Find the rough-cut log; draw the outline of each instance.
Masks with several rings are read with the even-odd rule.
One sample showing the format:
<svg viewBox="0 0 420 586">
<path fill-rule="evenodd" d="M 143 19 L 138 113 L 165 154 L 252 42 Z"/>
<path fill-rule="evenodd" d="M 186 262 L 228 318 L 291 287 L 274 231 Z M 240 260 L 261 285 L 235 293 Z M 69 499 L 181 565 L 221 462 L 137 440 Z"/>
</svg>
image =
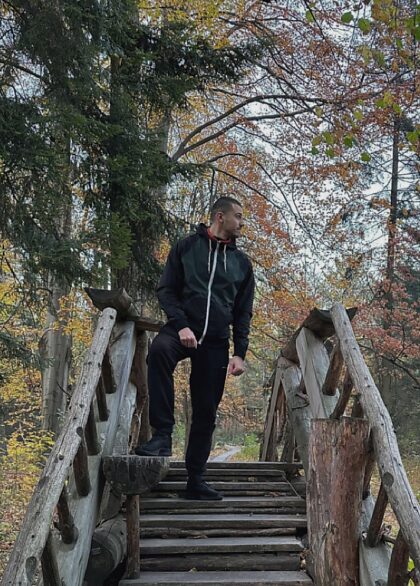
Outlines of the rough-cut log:
<svg viewBox="0 0 420 586">
<path fill-rule="evenodd" d="M 296 340 L 296 346 L 307 393 L 311 406 L 312 414 L 314 418 L 324 418 L 329 416 L 332 412 L 339 398 L 338 393 L 335 396 L 323 395 L 322 390 L 327 372 L 329 368 L 329 356 L 321 338 L 317 337 L 313 332 L 306 328 L 302 328 Z"/>
<path fill-rule="evenodd" d="M 376 501 L 374 510 L 366 537 L 365 543 L 370 547 L 375 547 L 379 542 L 381 538 L 381 529 L 385 512 L 388 502 L 388 498 L 386 492 L 382 483 L 381 484 L 380 489 Z"/>
<path fill-rule="evenodd" d="M 77 430 L 85 428 L 90 407 L 100 375 L 102 361 L 108 342 L 111 330 L 115 322 L 115 310 L 107 309 L 100 317 L 91 348 L 83 365 L 81 373 L 69 407 L 68 415 L 62 431 L 52 450 L 35 491 L 29 504 L 23 525 L 16 542 L 3 577 L 3 585 L 22 586 L 30 585 L 32 581 L 48 536 L 50 525 L 54 511 L 75 456 L 79 448 L 81 437 Z"/>
<path fill-rule="evenodd" d="M 97 455 L 100 451 L 100 443 L 98 439 L 97 428 L 95 418 L 95 413 L 94 408 L 92 403 L 90 410 L 87 423 L 85 430 L 85 437 L 88 453 L 90 455 Z"/>
<path fill-rule="evenodd" d="M 43 586 L 61 586 L 62 582 L 61 581 L 58 567 L 52 540 L 51 534 L 49 534 L 46 543 L 41 559 L 42 570 L 43 580 Z"/>
<path fill-rule="evenodd" d="M 111 364 L 108 348 L 103 359 L 102 367 L 101 380 L 107 394 L 115 393 L 116 387 L 115 374 Z"/>
<path fill-rule="evenodd" d="M 337 335 L 339 339 L 344 359 L 348 368 L 356 390 L 360 395 L 363 410 L 371 426 L 376 457 L 380 474 L 390 502 L 405 538 L 416 566 L 420 568 L 420 506 L 412 490 L 402 463 L 394 430 L 391 419 L 373 379 L 365 363 L 344 308 L 339 303 L 333 307 L 332 315 Z"/>
<path fill-rule="evenodd" d="M 140 495 L 148 491 L 159 483 L 169 469 L 169 459 L 164 457 L 146 457 L 131 455 L 123 455 L 121 456 L 113 456 L 104 458 L 103 468 L 105 476 L 112 487 L 117 493 L 129 495 L 134 494 Z"/>
<path fill-rule="evenodd" d="M 138 577 L 140 573 L 140 535 L 139 512 L 139 494 L 132 494 L 127 496 L 126 504 L 127 526 L 127 568 L 126 575 L 127 579 L 133 579 Z"/>
<path fill-rule="evenodd" d="M 263 442 L 260 460 L 265 461 L 269 460 L 268 455 L 269 445 L 272 438 L 277 403 L 281 385 L 280 378 L 279 362 L 277 361 L 275 374 L 273 382 L 271 395 L 265 423 L 263 438 Z"/>
<path fill-rule="evenodd" d="M 96 395 L 98 411 L 99 419 L 101 421 L 107 421 L 109 414 L 106 395 L 104 382 L 103 381 L 103 377 L 101 376 L 96 389 Z"/>
<path fill-rule="evenodd" d="M 388 582 L 387 586 L 407 586 L 409 578 L 408 571 L 409 553 L 410 555 L 409 549 L 401 531 L 400 530 L 393 548 L 391 558 L 388 577 Z"/>
<path fill-rule="evenodd" d="M 330 312 L 325 310 L 321 310 L 314 308 L 302 324 L 292 336 L 285 348 L 281 352 L 282 356 L 295 363 L 299 363 L 299 359 L 296 347 L 296 341 L 298 336 L 303 328 L 310 330 L 323 340 L 333 335 L 334 335 L 334 327 L 331 318 Z M 357 312 L 357 308 L 352 308 L 347 310 L 348 316 L 351 321 Z"/>
<path fill-rule="evenodd" d="M 67 487 L 64 487 L 61 493 L 57 506 L 58 521 L 57 528 L 59 530 L 63 543 L 70 544 L 77 540 L 78 531 L 74 524 L 74 520 L 69 507 Z"/>
<path fill-rule="evenodd" d="M 159 331 L 163 324 L 163 322 L 150 318 L 141 315 L 139 309 L 124 288 L 109 290 L 90 288 L 86 287 L 85 290 L 95 306 L 99 309 L 102 310 L 108 307 L 114 308 L 117 312 L 119 319 L 125 319 L 134 321 L 138 330 L 143 331 Z"/>
<path fill-rule="evenodd" d="M 297 445 L 302 461 L 305 473 L 307 479 L 309 475 L 308 455 L 309 437 L 310 433 L 311 409 L 308 397 L 300 392 L 300 384 L 302 379 L 302 375 L 299 367 L 295 364 L 285 358 L 281 358 L 280 366 L 281 370 L 281 379 L 287 400 L 287 407 L 289 419 L 292 423 Z"/>
<path fill-rule="evenodd" d="M 92 539 L 91 552 L 85 578 L 88 582 L 89 586 L 96 586 L 102 583 L 124 559 L 126 555 L 127 543 L 127 536 L 126 523 L 121 514 L 105 522 L 96 528 Z"/>
<path fill-rule="evenodd" d="M 366 462 L 364 478 L 363 489 L 363 499 L 366 499 L 371 493 L 370 484 L 376 462 L 374 448 L 373 443 L 372 436 L 370 433 L 369 444 L 369 450 L 368 457 Z"/>
<path fill-rule="evenodd" d="M 88 461 L 88 455 L 85 441 L 82 436 L 81 442 L 73 463 L 74 476 L 78 494 L 82 497 L 88 495 L 91 489 L 91 485 L 90 481 Z"/>
<path fill-rule="evenodd" d="M 138 443 L 143 443 L 147 442 L 151 435 L 148 423 L 148 411 L 147 414 L 147 422 L 142 417 L 142 413 L 147 403 L 148 395 L 147 372 L 147 366 L 146 361 L 148 350 L 148 334 L 144 332 L 138 332 L 137 337 L 136 349 L 133 361 L 132 369 L 130 377 L 131 382 L 135 385 L 137 390 L 136 397 L 136 405 L 130 437 L 130 450 L 134 449 Z M 142 437 L 140 441 L 140 433 L 142 430 Z"/>
<path fill-rule="evenodd" d="M 343 365 L 343 359 L 338 342 L 334 347 L 330 360 L 330 363 L 322 389 L 323 394 L 333 396 L 335 395 L 338 385 Z"/>
<path fill-rule="evenodd" d="M 339 421 L 326 419 L 313 420 L 311 424 L 310 449 L 310 472 L 308 486 L 308 531 L 316 581 L 318 585 L 339 586 L 359 586 L 358 552 L 359 532 L 359 517 L 362 499 L 362 492 L 364 461 L 366 457 L 369 431 L 368 422 L 358 419 L 343 418 Z"/>
<path fill-rule="evenodd" d="M 341 417 L 344 413 L 347 405 L 350 398 L 353 385 L 351 378 L 347 369 L 343 384 L 343 388 L 338 401 L 334 409 L 334 410 L 330 416 L 333 419 L 337 419 Z"/>
<path fill-rule="evenodd" d="M 290 419 L 287 420 L 286 429 L 284 435 L 285 439 L 282 453 L 279 461 L 286 462 L 293 462 L 295 449 L 295 438 L 292 424 L 290 423 Z"/>
</svg>

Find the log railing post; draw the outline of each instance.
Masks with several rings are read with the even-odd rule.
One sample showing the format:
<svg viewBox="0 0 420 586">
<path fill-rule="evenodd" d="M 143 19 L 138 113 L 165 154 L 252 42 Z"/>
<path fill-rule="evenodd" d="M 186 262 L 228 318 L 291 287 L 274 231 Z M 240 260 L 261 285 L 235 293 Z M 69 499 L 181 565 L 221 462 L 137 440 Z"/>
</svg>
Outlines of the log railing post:
<svg viewBox="0 0 420 586">
<path fill-rule="evenodd" d="M 385 490 L 382 483 L 376 500 L 374 509 L 366 537 L 366 544 L 370 547 L 375 547 L 379 542 L 381 538 L 381 529 L 384 516 L 388 502 L 388 498 Z"/>
<path fill-rule="evenodd" d="M 369 427 L 366 420 L 343 418 L 341 420 L 317 419 L 312 421 L 310 440 L 310 471 L 307 490 L 308 498 L 308 531 L 316 584 L 328 586 L 354 586 L 359 584 L 358 546 L 359 542 L 359 519 L 362 499 L 363 473 L 367 450 Z"/>
<path fill-rule="evenodd" d="M 140 518 L 139 495 L 127 495 L 126 504 L 127 537 L 127 579 L 133 579 L 138 578 L 140 574 Z"/>
<path fill-rule="evenodd" d="M 78 531 L 74 523 L 74 520 L 70 510 L 68 499 L 68 495 L 66 487 L 64 486 L 59 499 L 57 506 L 58 521 L 57 528 L 59 530 L 63 543 L 70 544 L 76 541 L 77 537 Z"/>
<path fill-rule="evenodd" d="M 409 559 L 409 549 L 401 531 L 400 530 L 397 536 L 392 552 L 388 576 L 388 582 L 387 586 L 407 586 L 409 579 L 408 565 Z"/>
<path fill-rule="evenodd" d="M 391 418 L 384 404 L 378 389 L 368 368 L 365 363 L 344 307 L 340 304 L 335 304 L 331 313 L 337 335 L 346 365 L 354 384 L 355 390 L 359 393 L 363 411 L 371 426 L 373 442 L 380 475 L 391 505 L 400 525 L 416 567 L 420 567 L 420 506 L 409 483 L 401 458 Z"/>
</svg>

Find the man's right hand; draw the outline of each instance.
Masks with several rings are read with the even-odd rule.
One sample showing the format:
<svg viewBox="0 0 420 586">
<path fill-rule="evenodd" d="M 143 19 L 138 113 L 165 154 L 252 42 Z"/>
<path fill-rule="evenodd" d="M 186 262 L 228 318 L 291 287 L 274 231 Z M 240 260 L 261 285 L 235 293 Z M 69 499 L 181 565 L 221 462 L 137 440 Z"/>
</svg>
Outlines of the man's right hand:
<svg viewBox="0 0 420 586">
<path fill-rule="evenodd" d="M 186 328 L 181 329 L 178 333 L 181 343 L 184 347 L 191 348 L 197 348 L 197 341 L 195 336 L 193 332 L 190 328 L 186 327 Z"/>
</svg>

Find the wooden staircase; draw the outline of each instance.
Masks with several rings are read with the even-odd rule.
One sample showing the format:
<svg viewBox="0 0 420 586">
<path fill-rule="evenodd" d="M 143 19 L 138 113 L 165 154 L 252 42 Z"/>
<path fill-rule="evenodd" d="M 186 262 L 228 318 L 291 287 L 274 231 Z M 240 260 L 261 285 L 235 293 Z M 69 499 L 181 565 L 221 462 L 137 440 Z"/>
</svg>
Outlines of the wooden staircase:
<svg viewBox="0 0 420 586">
<path fill-rule="evenodd" d="M 298 475 L 301 466 L 297 464 L 256 462 L 240 463 L 209 463 L 206 478 L 213 486 L 224 493 L 223 501 L 191 501 L 181 498 L 186 482 L 186 471 L 182 462 L 172 462 L 169 472 L 154 490 L 140 499 L 140 543 L 141 573 L 139 579 L 123 579 L 119 586 L 183 586 L 187 584 L 205 585 L 294 586 L 312 584 L 311 580 L 301 568 L 303 547 L 300 537 L 306 533 L 305 498 L 305 483 L 303 477 Z"/>
</svg>

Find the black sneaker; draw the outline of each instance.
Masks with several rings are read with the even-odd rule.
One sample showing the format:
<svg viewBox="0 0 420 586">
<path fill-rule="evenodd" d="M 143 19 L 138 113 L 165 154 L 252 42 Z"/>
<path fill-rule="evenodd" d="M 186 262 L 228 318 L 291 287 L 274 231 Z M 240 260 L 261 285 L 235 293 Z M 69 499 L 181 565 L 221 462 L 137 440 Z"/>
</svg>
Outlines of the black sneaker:
<svg viewBox="0 0 420 586">
<path fill-rule="evenodd" d="M 153 436 L 148 442 L 142 445 L 135 448 L 135 453 L 140 456 L 150 456 L 148 457 L 157 456 L 172 456 L 172 444 L 171 435 L 158 432 L 153 435 Z"/>
<path fill-rule="evenodd" d="M 206 482 L 205 482 L 201 476 L 196 476 L 194 477 L 190 477 L 189 476 L 185 493 L 185 498 L 191 500 L 223 500 L 223 495 L 213 488 Z"/>
</svg>

